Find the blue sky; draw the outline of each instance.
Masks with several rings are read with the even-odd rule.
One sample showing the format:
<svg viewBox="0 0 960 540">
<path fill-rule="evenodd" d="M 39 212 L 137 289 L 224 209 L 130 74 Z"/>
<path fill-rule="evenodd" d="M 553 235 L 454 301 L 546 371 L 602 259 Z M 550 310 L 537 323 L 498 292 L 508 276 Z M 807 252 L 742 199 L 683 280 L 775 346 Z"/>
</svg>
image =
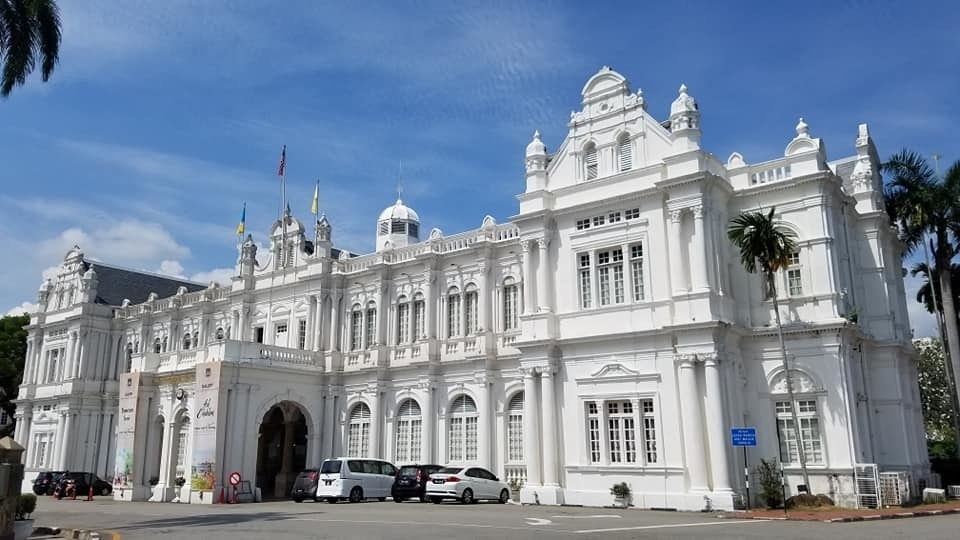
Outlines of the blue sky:
<svg viewBox="0 0 960 540">
<path fill-rule="evenodd" d="M 307 219 L 315 180 L 320 180 L 321 206 L 333 223 L 335 243 L 352 251 L 371 251 L 377 213 L 393 202 L 402 161 L 404 200 L 419 212 L 425 229 L 438 227 L 448 234 L 479 226 L 486 213 L 502 222 L 517 211 L 515 195 L 524 189 L 522 156 L 534 128 L 552 150 L 562 142 L 570 110 L 579 109 L 579 89 L 603 65 L 610 65 L 643 91 L 652 115 L 665 119 L 680 82 L 687 85 L 702 109 L 703 147 L 723 158 L 737 150 L 751 163 L 781 156 L 800 115 L 826 143 L 831 160 L 853 153 L 858 123 L 867 122 L 883 157 L 906 145 L 927 154 L 939 152 L 947 164 L 959 158 L 960 33 L 954 31 L 960 8 L 956 3 L 903 2 L 410 2 L 360 3 L 208 1 L 61 2 L 64 33 L 60 66 L 46 85 L 35 78 L 0 104 L 0 155 L 4 188 L 0 195 L 0 233 L 9 256 L 0 285 L 0 313 L 34 299 L 43 272 L 57 264 L 71 244 L 79 243 L 89 256 L 127 266 L 182 275 L 203 281 L 228 275 L 235 258 L 235 229 L 242 204 L 247 202 L 247 230 L 262 240 L 280 205 L 276 168 L 281 145 L 288 147 L 288 196 L 295 214 Z M 917 334 L 928 334 L 933 325 L 912 309 Z"/>
</svg>

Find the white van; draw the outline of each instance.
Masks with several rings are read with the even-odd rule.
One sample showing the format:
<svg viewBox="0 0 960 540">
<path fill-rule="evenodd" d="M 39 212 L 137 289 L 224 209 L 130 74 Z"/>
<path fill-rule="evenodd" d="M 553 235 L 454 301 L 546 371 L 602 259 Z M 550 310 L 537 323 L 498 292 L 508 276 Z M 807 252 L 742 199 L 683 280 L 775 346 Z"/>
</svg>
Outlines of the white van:
<svg viewBox="0 0 960 540">
<path fill-rule="evenodd" d="M 363 458 L 340 457 L 335 459 L 327 459 L 321 464 L 315 499 L 319 500 L 325 499 L 330 503 L 335 503 L 341 500 L 348 500 L 352 502 L 359 502 L 368 498 L 376 498 L 383 502 L 390 495 L 397 469 L 389 462 L 377 459 Z"/>
</svg>

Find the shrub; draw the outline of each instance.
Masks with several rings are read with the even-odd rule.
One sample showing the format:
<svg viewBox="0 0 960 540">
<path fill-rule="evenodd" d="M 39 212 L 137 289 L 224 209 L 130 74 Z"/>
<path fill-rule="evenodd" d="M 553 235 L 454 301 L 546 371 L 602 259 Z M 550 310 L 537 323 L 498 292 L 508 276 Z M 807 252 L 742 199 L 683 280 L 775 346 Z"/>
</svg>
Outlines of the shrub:
<svg viewBox="0 0 960 540">
<path fill-rule="evenodd" d="M 174 482 L 177 487 L 183 487 L 183 486 L 186 482 L 185 478 L 183 477 L 177 477 Z"/>
<path fill-rule="evenodd" d="M 17 499 L 16 518 L 18 520 L 22 520 L 29 519 L 29 517 L 35 510 L 37 502 L 37 497 L 33 494 L 20 494 Z"/>
<path fill-rule="evenodd" d="M 816 495 L 818 506 L 835 506 L 834 501 L 828 495 L 821 494 Z"/>
<path fill-rule="evenodd" d="M 817 507 L 830 507 L 834 506 L 834 502 L 829 496 L 822 494 L 817 495 L 805 494 L 798 494 L 787 499 L 786 506 L 789 509 L 800 507 L 812 508 Z"/>
<path fill-rule="evenodd" d="M 626 498 L 630 497 L 631 489 L 626 482 L 622 482 L 618 484 L 614 484 L 610 489 L 610 493 L 616 497 L 621 498 Z"/>
<path fill-rule="evenodd" d="M 755 470 L 755 474 L 759 479 L 761 503 L 768 508 L 779 508 L 783 503 L 781 479 L 777 460 L 773 459 L 769 461 L 761 459 L 760 464 Z"/>
</svg>

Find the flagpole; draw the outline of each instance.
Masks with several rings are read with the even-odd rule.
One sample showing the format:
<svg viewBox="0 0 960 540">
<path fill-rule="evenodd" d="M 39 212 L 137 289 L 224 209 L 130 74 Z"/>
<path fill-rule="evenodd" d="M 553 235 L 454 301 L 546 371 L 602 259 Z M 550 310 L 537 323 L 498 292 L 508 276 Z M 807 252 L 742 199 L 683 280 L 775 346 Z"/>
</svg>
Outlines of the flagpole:
<svg viewBox="0 0 960 540">
<path fill-rule="evenodd" d="M 285 144 L 282 150 L 279 172 L 281 179 L 281 204 L 280 217 L 282 228 L 282 235 L 279 252 L 280 258 L 280 268 L 286 267 L 286 216 L 285 173 L 286 168 L 285 163 L 286 159 L 285 154 Z"/>
<path fill-rule="evenodd" d="M 313 203 L 314 225 L 315 230 L 314 253 L 317 254 L 317 246 L 319 239 L 319 224 L 318 219 L 319 205 L 318 198 L 319 184 L 319 180 L 316 181 L 315 194 Z"/>
</svg>

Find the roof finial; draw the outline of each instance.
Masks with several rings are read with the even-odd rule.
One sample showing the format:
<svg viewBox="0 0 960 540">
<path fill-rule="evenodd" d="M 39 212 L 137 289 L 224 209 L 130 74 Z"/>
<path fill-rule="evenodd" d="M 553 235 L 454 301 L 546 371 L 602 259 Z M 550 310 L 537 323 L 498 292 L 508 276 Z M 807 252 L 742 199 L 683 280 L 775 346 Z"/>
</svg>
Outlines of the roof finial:
<svg viewBox="0 0 960 540">
<path fill-rule="evenodd" d="M 402 158 L 399 164 L 399 169 L 397 187 L 397 203 L 402 203 Z"/>
<path fill-rule="evenodd" d="M 801 137 L 808 137 L 809 128 L 808 124 L 805 123 L 804 118 L 800 117 L 799 121 L 795 128 L 798 136 Z"/>
<path fill-rule="evenodd" d="M 685 84 L 683 83 L 682 83 L 679 89 L 679 93 L 681 94 L 685 94 L 687 91 L 688 90 Z"/>
</svg>

